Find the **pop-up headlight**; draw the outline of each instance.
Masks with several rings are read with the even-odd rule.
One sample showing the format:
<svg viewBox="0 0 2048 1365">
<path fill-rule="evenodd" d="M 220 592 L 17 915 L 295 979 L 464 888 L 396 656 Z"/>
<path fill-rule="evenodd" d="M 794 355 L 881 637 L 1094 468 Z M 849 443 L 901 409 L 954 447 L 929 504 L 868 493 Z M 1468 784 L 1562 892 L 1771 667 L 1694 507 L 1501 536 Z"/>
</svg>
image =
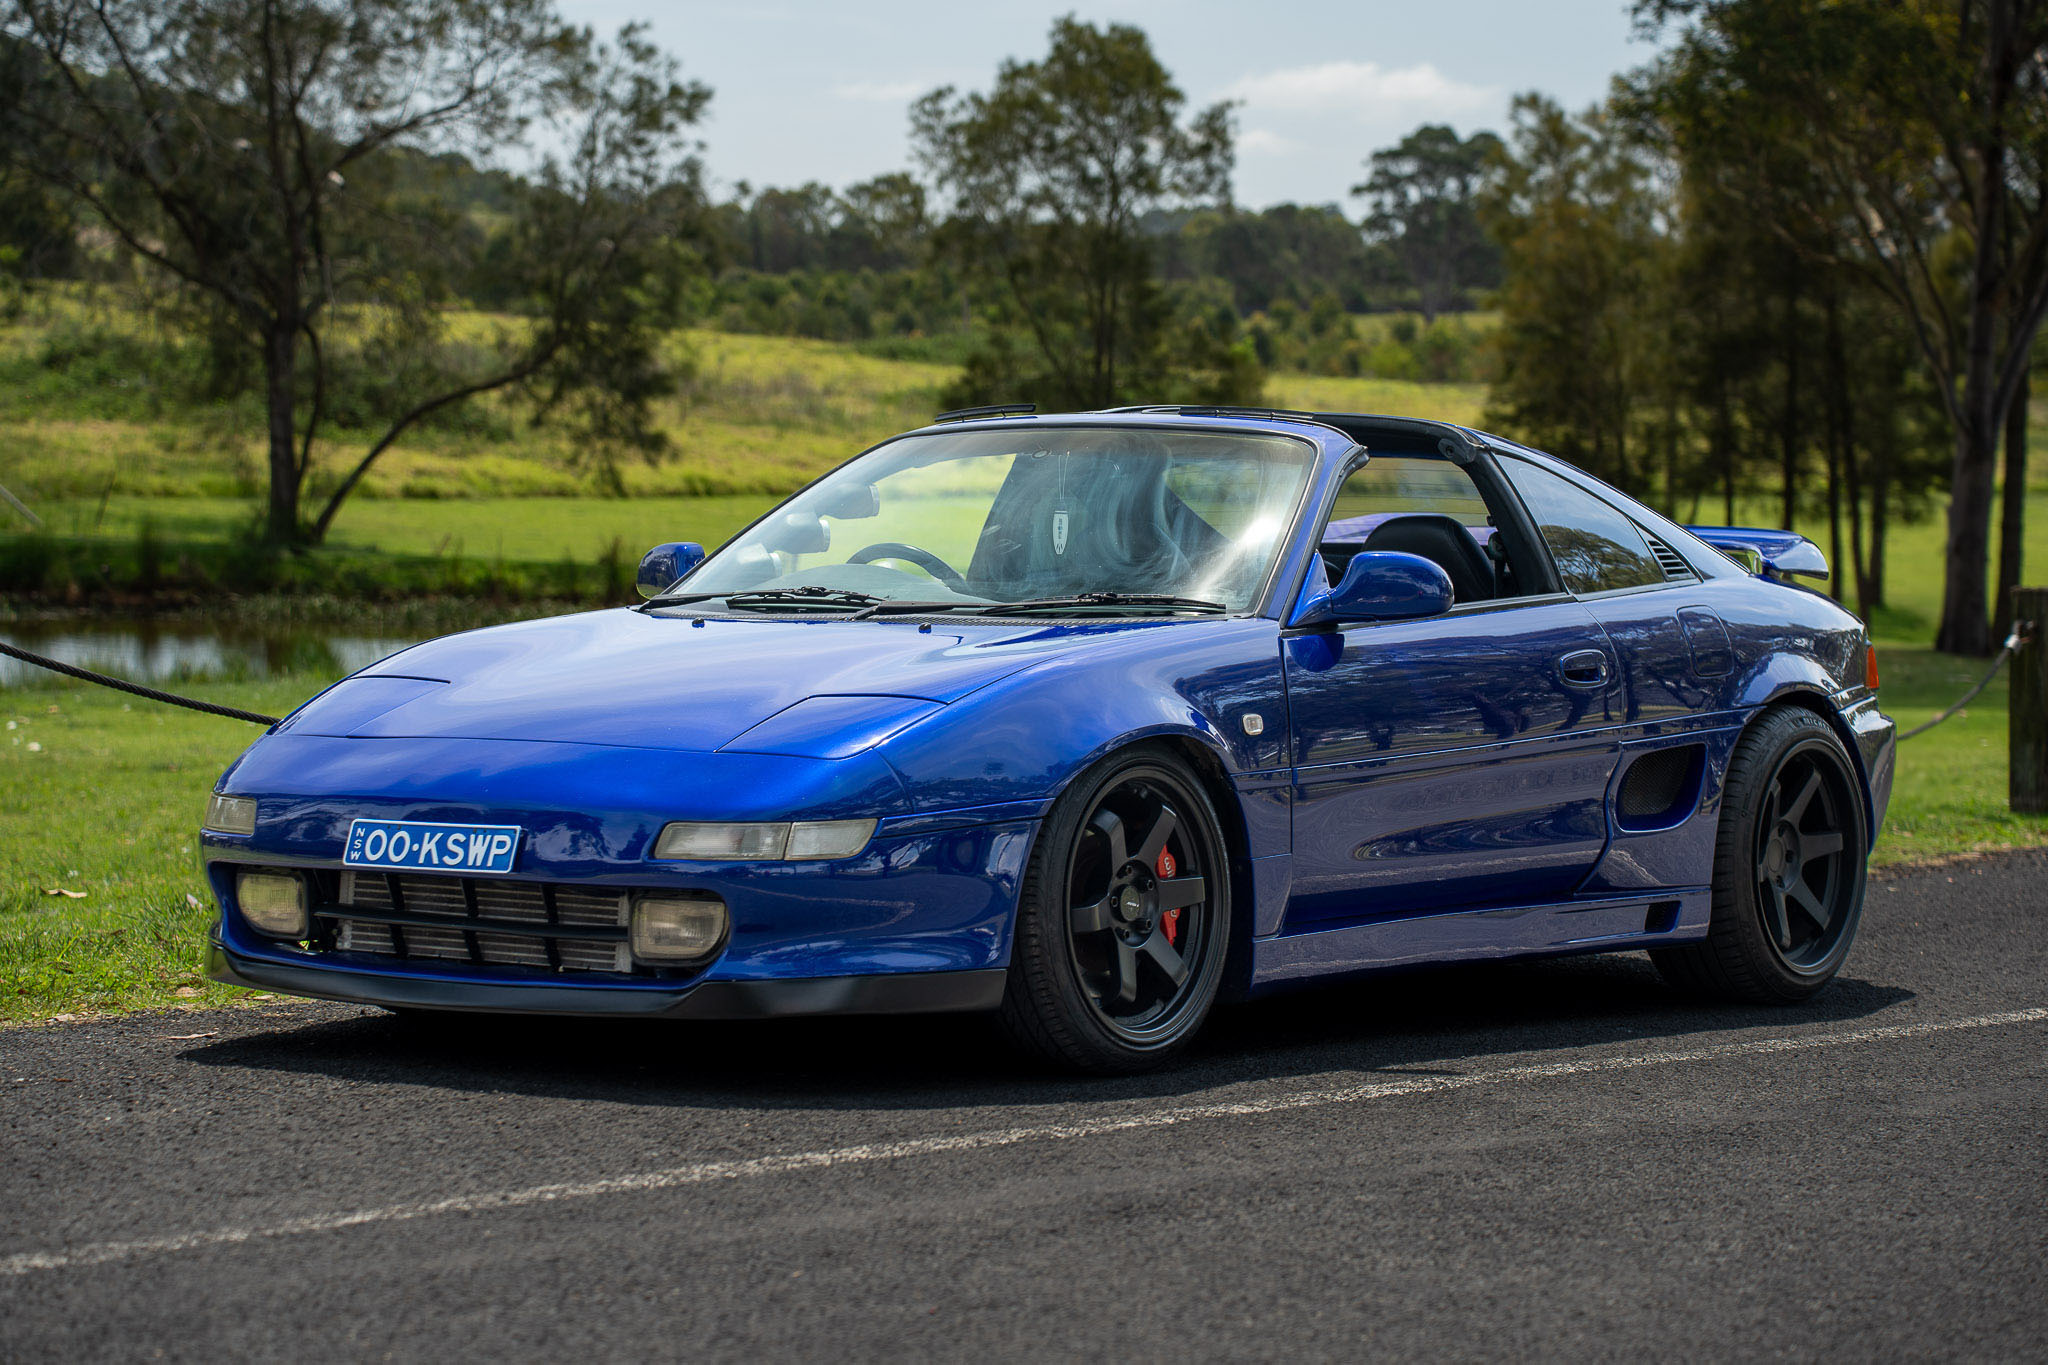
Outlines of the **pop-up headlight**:
<svg viewBox="0 0 2048 1365">
<path fill-rule="evenodd" d="M 670 823 L 657 838 L 651 857 L 664 860 L 729 861 L 831 860 L 850 857 L 863 850 L 878 824 L 874 819 L 780 823 Z"/>
</svg>

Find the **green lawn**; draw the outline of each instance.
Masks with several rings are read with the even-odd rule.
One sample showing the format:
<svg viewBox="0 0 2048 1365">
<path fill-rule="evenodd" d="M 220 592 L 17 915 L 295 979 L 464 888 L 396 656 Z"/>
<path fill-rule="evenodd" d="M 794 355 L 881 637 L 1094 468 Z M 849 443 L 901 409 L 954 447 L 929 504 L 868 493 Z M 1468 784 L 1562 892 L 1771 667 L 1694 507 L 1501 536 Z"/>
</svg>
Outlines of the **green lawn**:
<svg viewBox="0 0 2048 1365">
<path fill-rule="evenodd" d="M 211 904 L 195 866 L 195 837 L 207 795 L 227 763 L 260 732 L 250 725 L 150 703 L 81 684 L 0 690 L 0 975 L 0 1020 L 25 1021 L 66 1013 L 229 1001 L 243 992 L 206 983 L 199 976 L 200 953 Z M 277 715 L 324 684 L 322 677 L 292 677 L 255 684 L 209 684 L 207 694 L 243 707 Z M 83 892 L 78 900 L 52 891 Z"/>
<path fill-rule="evenodd" d="M 212 910 L 194 864 L 194 836 L 208 792 L 221 771 L 258 733 L 252 726 L 128 699 L 101 689 L 60 682 L 0 692 L 0 804 L 0 1021 L 26 1022 L 63 1014 L 172 1005 L 225 1003 L 241 993 L 202 982 L 198 974 L 201 943 Z M 1967 713 L 1902 747 L 1896 793 L 1877 863 L 1914 861 L 1988 848 L 2048 843 L 2048 817 L 2015 817 L 2005 810 L 2006 686 L 2001 678 Z M 1885 708 L 1909 727 L 1958 697 L 1982 670 L 1979 663 L 1895 648 L 1882 654 Z M 210 699 L 278 715 L 326 683 L 325 676 L 299 675 L 258 682 L 214 682 L 200 688 Z M 86 893 L 81 900 L 47 893 L 53 888 Z"/>
</svg>

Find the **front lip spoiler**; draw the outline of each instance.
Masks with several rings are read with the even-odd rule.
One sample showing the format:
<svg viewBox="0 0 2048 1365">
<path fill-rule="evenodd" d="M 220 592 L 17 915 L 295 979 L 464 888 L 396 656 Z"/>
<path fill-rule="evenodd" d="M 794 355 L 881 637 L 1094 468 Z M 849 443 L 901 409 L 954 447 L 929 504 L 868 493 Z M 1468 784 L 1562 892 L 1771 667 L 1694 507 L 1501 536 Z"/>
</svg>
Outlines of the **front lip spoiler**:
<svg viewBox="0 0 2048 1365">
<path fill-rule="evenodd" d="M 303 997 L 388 1007 L 477 1012 L 713 1020 L 755 1019 L 828 1014 L 905 1014 L 993 1010 L 1001 1004 L 1007 972 L 1002 969 L 749 981 L 709 981 L 674 992 L 606 989 L 600 985 L 566 986 L 455 982 L 352 970 L 345 971 L 275 963 L 245 957 L 226 947 L 216 932 L 209 934 L 204 971 L 212 981 Z"/>
</svg>

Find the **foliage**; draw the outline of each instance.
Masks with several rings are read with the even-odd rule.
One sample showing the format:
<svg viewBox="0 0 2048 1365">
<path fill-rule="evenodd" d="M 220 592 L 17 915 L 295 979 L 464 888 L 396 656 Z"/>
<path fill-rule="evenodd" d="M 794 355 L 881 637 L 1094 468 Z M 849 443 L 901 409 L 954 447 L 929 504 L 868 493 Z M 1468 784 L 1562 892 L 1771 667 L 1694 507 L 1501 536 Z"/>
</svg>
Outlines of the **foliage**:
<svg viewBox="0 0 2048 1365">
<path fill-rule="evenodd" d="M 1141 226 L 1154 209 L 1227 201 L 1232 157 L 1229 107 L 1215 104 L 1182 123 L 1185 100 L 1140 30 L 1119 24 L 1100 29 L 1066 17 L 1053 23 L 1048 54 L 1036 62 L 1005 61 L 990 92 L 959 95 L 950 86 L 931 92 L 912 108 L 913 136 L 920 162 L 950 195 L 949 220 L 939 233 L 940 248 L 974 280 L 993 334 L 971 357 L 954 396 L 963 401 L 1027 397 L 1057 409 L 1188 397 L 1239 401 L 1256 398 L 1258 373 L 1248 347 L 1203 327 L 1191 334 L 1173 324 L 1195 304 L 1169 298 L 1153 277 L 1151 245 Z"/>
<path fill-rule="evenodd" d="M 645 409 L 670 383 L 657 345 L 691 259 L 680 233 L 695 206 L 694 165 L 681 138 L 709 98 L 631 28 L 608 47 L 560 21 L 547 0 L 142 0 L 112 8 L 71 0 L 11 0 L 0 21 L 0 145 L 12 171 L 51 187 L 176 290 L 176 303 L 263 382 L 270 538 L 318 540 L 362 475 L 413 423 L 484 392 L 515 388 L 537 416 L 565 410 L 580 419 L 595 451 L 658 448 Z M 421 193 L 424 152 L 485 158 L 522 145 L 537 125 L 562 141 L 529 178 L 494 183 L 510 221 L 487 236 L 447 214 L 444 198 Z M 381 430 L 307 526 L 300 511 L 314 440 L 329 421 L 328 383 L 354 366 L 387 380 L 373 405 Z M 518 305 L 531 323 L 503 330 L 486 348 L 450 347 L 443 307 L 463 282 Z M 337 309 L 374 314 L 353 353 L 332 335 Z"/>
<path fill-rule="evenodd" d="M 1424 324 L 1416 314 L 1384 314 L 1361 319 L 1342 310 L 1333 294 L 1324 293 L 1304 310 L 1283 299 L 1246 324 L 1259 360 L 1268 368 L 1324 375 L 1393 379 L 1428 384 L 1481 383 L 1492 378 L 1494 315 L 1446 315 Z"/>
<path fill-rule="evenodd" d="M 1833 221 L 1799 223 L 1801 204 L 1788 205 L 1795 235 L 1850 243 L 1837 257 L 1884 290 L 1905 317 L 1953 440 L 1947 594 L 1937 642 L 1960 653 L 1989 653 L 1988 577 L 1991 509 L 2000 435 L 2023 386 L 2048 302 L 2048 3 L 2034 0 L 1639 0 L 1636 13 L 1646 24 L 1678 23 L 1678 42 L 1656 82 L 1704 117 L 1693 120 L 1710 138 L 1767 128 L 1806 168 L 1791 182 L 1809 181 L 1822 191 L 1805 199 L 1804 215 Z"/>
<path fill-rule="evenodd" d="M 1148 215 L 1147 229 L 1156 250 L 1162 277 L 1170 282 L 1214 278 L 1227 284 L 1239 312 L 1250 315 L 1285 303 L 1305 309 L 1330 295 L 1345 312 L 1361 312 L 1390 296 L 1399 285 L 1398 266 L 1383 249 L 1367 245 L 1356 226 L 1333 207 L 1283 204 L 1255 212 L 1225 207 Z"/>
<path fill-rule="evenodd" d="M 1499 174 L 1481 196 L 1480 213 L 1502 252 L 1505 281 L 1498 298 L 1502 318 L 1496 344 L 1499 371 L 1486 420 L 1624 487 L 1641 491 L 1638 413 L 1654 384 L 1649 370 L 1660 271 L 1658 205 L 1644 151 L 1599 108 L 1574 118 L 1546 98 L 1524 95 L 1513 105 L 1513 128 Z"/>
<path fill-rule="evenodd" d="M 1422 125 L 1393 147 L 1374 152 L 1367 162 L 1371 175 L 1351 192 L 1369 201 L 1364 230 L 1370 240 L 1386 243 L 1417 292 L 1417 306 L 1427 324 L 1441 311 L 1466 307 L 1474 290 L 1495 288 L 1501 276 L 1498 252 L 1481 227 L 1476 202 L 1482 180 L 1498 162 L 1502 144 L 1496 135 L 1483 131 L 1463 140 L 1447 125 Z"/>
</svg>

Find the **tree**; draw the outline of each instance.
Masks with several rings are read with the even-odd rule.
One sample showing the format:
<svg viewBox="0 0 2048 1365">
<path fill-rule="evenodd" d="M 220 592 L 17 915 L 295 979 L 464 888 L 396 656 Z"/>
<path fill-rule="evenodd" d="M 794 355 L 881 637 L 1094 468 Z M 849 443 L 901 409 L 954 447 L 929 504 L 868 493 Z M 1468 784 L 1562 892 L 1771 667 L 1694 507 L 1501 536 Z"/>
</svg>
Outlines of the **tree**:
<svg viewBox="0 0 2048 1365">
<path fill-rule="evenodd" d="M 1673 351 L 1670 366 L 1703 444 L 1702 482 L 1719 482 L 1726 520 L 1736 518 L 1735 499 L 1753 469 L 1759 486 L 1775 483 L 1781 524 L 1790 529 L 1801 514 L 1826 513 L 1835 592 L 1853 596 L 1866 620 L 1883 601 L 1883 574 L 1890 520 L 1900 508 L 1917 511 L 1941 476 L 1928 433 L 1939 408 L 1916 362 L 1910 329 L 1872 272 L 1854 210 L 1817 166 L 1805 122 L 1796 109 L 1729 79 L 1725 66 L 1682 44 L 1626 82 L 1616 106 L 1676 172 L 1677 289 L 1669 325 L 1654 339 Z"/>
<path fill-rule="evenodd" d="M 1448 125 L 1422 125 L 1395 146 L 1373 153 L 1366 163 L 1372 175 L 1351 192 L 1370 201 L 1365 227 L 1368 238 L 1389 244 L 1417 293 L 1417 304 L 1427 325 L 1439 312 L 1467 308 L 1473 288 L 1491 288 L 1499 278 L 1499 253 L 1481 227 L 1476 200 L 1481 182 L 1502 151 L 1499 137 L 1484 130 L 1462 141 Z"/>
<path fill-rule="evenodd" d="M 1216 104 L 1182 121 L 1186 99 L 1157 60 L 1143 31 L 1119 24 L 1100 28 L 1068 18 L 1055 20 L 1044 59 L 1004 62 L 990 92 L 961 95 L 949 86 L 930 93 L 912 107 L 912 134 L 920 164 L 951 197 L 939 243 L 994 297 L 996 332 L 971 363 L 960 397 L 1031 397 L 1057 407 L 1102 406 L 1128 399 L 1162 400 L 1196 368 L 1195 358 L 1177 354 L 1171 307 L 1152 275 L 1152 248 L 1141 223 L 1155 209 L 1228 202 L 1233 153 L 1230 106 Z M 1207 377 L 1236 396 L 1245 389 L 1240 366 Z"/>
<path fill-rule="evenodd" d="M 1727 98 L 1746 97 L 1782 110 L 1863 244 L 1862 262 L 1905 314 L 1948 418 L 1952 441 L 1945 586 L 1937 649 L 1984 654 L 1991 648 L 1987 594 L 1992 506 L 2000 440 L 2048 307 L 2048 0 L 1639 0 L 1636 13 L 1647 25 L 1683 21 L 1680 55 Z"/>
<path fill-rule="evenodd" d="M 0 14 L 0 157 L 63 194 L 143 262 L 181 287 L 255 360 L 267 416 L 268 536 L 279 543 L 321 539 L 356 482 L 410 428 L 474 397 L 504 389 L 526 399 L 536 416 L 570 408 L 605 448 L 659 448 L 646 405 L 666 387 L 656 327 L 678 296 L 677 229 L 694 203 L 694 162 L 684 135 L 710 97 L 630 27 L 610 46 L 561 21 L 545 0 L 8 0 Z M 477 159 L 522 153 L 530 140 L 547 150 L 511 195 L 512 224 L 484 243 L 410 189 L 423 151 Z M 348 363 L 376 374 L 373 437 L 309 524 L 301 506 L 336 369 Z M 445 304 L 458 278 L 482 272 L 527 314 L 485 345 L 456 341 Z"/>
<path fill-rule="evenodd" d="M 1627 488 L 1636 483 L 1643 450 L 1638 410 L 1654 393 L 1650 365 L 1662 316 L 1668 248 L 1655 223 L 1660 206 L 1641 149 L 1599 108 L 1574 119 L 1543 96 L 1523 95 L 1514 101 L 1512 136 L 1500 156 L 1499 173 L 1480 195 L 1482 221 L 1502 251 L 1501 323 L 1496 343 L 1500 372 L 1489 398 L 1488 421 L 1503 426 Z"/>
</svg>

